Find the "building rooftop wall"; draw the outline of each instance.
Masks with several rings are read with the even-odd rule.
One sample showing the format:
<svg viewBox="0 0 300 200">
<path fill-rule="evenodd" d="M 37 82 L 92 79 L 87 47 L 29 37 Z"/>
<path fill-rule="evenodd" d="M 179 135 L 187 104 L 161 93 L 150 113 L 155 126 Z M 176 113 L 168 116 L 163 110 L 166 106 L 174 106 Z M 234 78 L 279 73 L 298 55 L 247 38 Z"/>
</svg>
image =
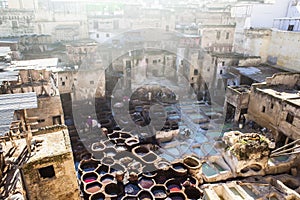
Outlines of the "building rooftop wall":
<svg viewBox="0 0 300 200">
<path fill-rule="evenodd" d="M 35 136 L 34 139 L 38 141 L 42 141 L 41 146 L 36 148 L 39 150 L 32 154 L 32 156 L 27 160 L 26 164 L 36 162 L 36 161 L 44 159 L 48 157 L 52 157 L 72 152 L 69 138 L 67 129 L 63 130 L 51 133 Z"/>
</svg>

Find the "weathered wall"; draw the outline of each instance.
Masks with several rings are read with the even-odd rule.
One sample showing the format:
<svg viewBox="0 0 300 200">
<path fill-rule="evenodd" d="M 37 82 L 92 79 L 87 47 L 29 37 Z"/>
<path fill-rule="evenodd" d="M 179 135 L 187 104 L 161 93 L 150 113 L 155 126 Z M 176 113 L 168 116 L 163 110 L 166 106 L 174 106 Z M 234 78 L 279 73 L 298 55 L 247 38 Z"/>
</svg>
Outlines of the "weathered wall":
<svg viewBox="0 0 300 200">
<path fill-rule="evenodd" d="M 278 126 L 279 131 L 283 132 L 286 136 L 295 140 L 298 139 L 300 139 L 300 109 L 295 106 L 294 106 L 291 104 L 284 102 L 283 108 L 282 112 L 279 113 L 280 120 Z M 291 113 L 294 117 L 292 124 L 286 121 L 288 113 Z"/>
<path fill-rule="evenodd" d="M 261 56 L 262 61 L 266 63 L 268 56 L 268 51 L 270 43 L 271 35 L 271 30 L 269 29 L 248 29 L 244 30 L 243 40 L 239 43 L 235 43 L 235 48 L 238 52 L 247 54 L 255 56 Z M 240 47 L 242 46 L 243 48 Z"/>
<path fill-rule="evenodd" d="M 74 73 L 77 73 L 73 71 L 61 71 L 63 72 L 58 72 L 57 77 L 59 93 L 62 94 L 66 93 L 70 93 L 72 92 L 72 88 L 74 83 Z"/>
<path fill-rule="evenodd" d="M 298 84 L 299 86 L 300 80 L 300 74 L 298 73 L 277 73 L 279 74 L 274 74 L 273 76 L 266 79 L 266 83 L 269 85 L 286 85 L 287 87 L 291 88 Z"/>
<path fill-rule="evenodd" d="M 274 29 L 270 30 L 266 29 L 249 29 L 245 31 L 244 43 L 235 43 L 235 47 L 239 52 L 255 56 L 261 56 L 263 62 L 268 62 L 275 65 L 280 66 L 285 69 L 295 71 L 299 71 L 300 61 L 298 51 L 300 44 L 300 32 L 284 31 Z"/>
<path fill-rule="evenodd" d="M 97 97 L 104 97 L 105 93 L 105 70 L 97 68 L 93 69 L 87 70 L 80 70 L 74 77 L 76 76 L 77 81 L 74 81 L 75 90 L 73 94 L 75 96 L 73 96 L 75 100 L 82 100 L 89 99 Z"/>
<path fill-rule="evenodd" d="M 52 133 L 48 133 L 40 136 L 35 136 L 36 139 L 44 139 L 40 146 L 36 147 L 40 150 L 35 153 L 27 160 L 23 164 L 21 168 L 22 176 L 27 194 L 29 199 L 58 200 L 63 200 L 70 199 L 79 200 L 79 190 L 74 164 L 70 141 L 68 134 L 68 130 L 66 128 L 62 131 Z M 48 177 L 42 176 L 40 169 L 48 166 L 53 166 L 54 172 L 54 176 L 47 173 Z"/>
<path fill-rule="evenodd" d="M 249 98 L 250 94 L 248 91 L 248 90 L 243 91 L 243 89 L 238 88 L 240 87 L 236 87 L 232 86 L 234 87 L 227 87 L 225 99 L 224 109 L 226 112 L 227 108 L 227 102 L 235 107 L 235 110 L 234 121 L 238 121 L 240 118 L 241 113 L 242 109 L 244 109 L 248 108 Z M 239 90 L 241 91 L 238 91 Z"/>
<path fill-rule="evenodd" d="M 268 56 L 269 56 L 275 61 L 277 60 L 276 64 L 283 67 L 291 70 L 300 71 L 299 47 L 300 45 L 300 33 L 298 32 L 285 31 L 273 30 L 272 32 L 270 44 L 268 51 Z"/>
<path fill-rule="evenodd" d="M 216 52 L 231 52 L 232 50 L 234 38 L 235 25 L 216 25 L 214 26 L 205 26 L 202 28 L 200 30 L 202 36 L 201 41 L 201 47 Z"/>
<path fill-rule="evenodd" d="M 37 128 L 54 125 L 55 121 L 53 121 L 53 117 L 57 117 L 60 116 L 61 125 L 62 124 L 64 124 L 64 117 L 62 107 L 61 100 L 59 95 L 55 96 L 45 97 L 38 98 L 38 108 L 32 109 L 27 110 L 28 117 L 38 117 L 39 120 L 41 120 L 38 125 L 33 126 Z"/>
<path fill-rule="evenodd" d="M 278 120 L 279 122 L 279 117 L 278 113 L 280 113 L 282 109 L 281 104 L 279 100 L 268 95 L 256 91 L 252 88 L 250 95 L 249 101 L 248 112 L 249 119 L 254 121 L 260 125 L 267 128 L 272 130 L 275 134 L 277 128 Z M 265 111 L 263 113 L 263 107 L 265 107 Z M 273 103 L 273 107 L 272 109 L 272 105 Z"/>
</svg>

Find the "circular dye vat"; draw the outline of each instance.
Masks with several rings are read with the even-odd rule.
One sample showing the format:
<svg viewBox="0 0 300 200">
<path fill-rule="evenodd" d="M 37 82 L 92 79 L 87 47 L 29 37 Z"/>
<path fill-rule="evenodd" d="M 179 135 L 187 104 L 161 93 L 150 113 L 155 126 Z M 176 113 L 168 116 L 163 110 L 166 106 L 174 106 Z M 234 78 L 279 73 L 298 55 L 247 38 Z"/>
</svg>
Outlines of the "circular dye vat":
<svg viewBox="0 0 300 200">
<path fill-rule="evenodd" d="M 86 189 L 84 190 L 88 193 L 91 193 L 92 194 L 100 191 L 102 186 L 101 184 L 97 182 L 92 182 L 94 183 L 90 183 L 86 185 Z"/>
<path fill-rule="evenodd" d="M 144 189 L 149 189 L 153 184 L 154 186 L 154 181 L 152 179 L 142 178 L 141 180 L 140 178 L 139 185 Z"/>
<path fill-rule="evenodd" d="M 90 198 L 90 200 L 105 200 L 105 195 L 101 193 L 95 193 L 97 194 L 93 194 Z"/>
<path fill-rule="evenodd" d="M 183 194 L 178 192 L 174 193 L 171 193 L 169 196 L 170 199 L 173 200 L 185 200 L 186 198 L 187 197 Z"/>
<path fill-rule="evenodd" d="M 201 195 L 202 197 L 200 190 L 195 187 L 188 187 L 186 188 L 185 189 L 185 193 L 188 199 L 201 199 Z"/>
<path fill-rule="evenodd" d="M 167 195 L 166 192 L 165 187 L 161 186 L 154 186 L 151 190 L 151 191 L 155 198 L 164 199 L 168 196 Z"/>
<path fill-rule="evenodd" d="M 148 192 L 146 191 L 142 191 L 144 192 L 141 192 L 138 196 L 139 199 L 142 200 L 152 200 L 153 199 L 152 195 Z"/>
<path fill-rule="evenodd" d="M 168 186 L 168 188 L 170 191 L 171 192 L 177 192 L 181 191 L 181 187 L 179 185 L 175 184 L 172 184 Z"/>
<path fill-rule="evenodd" d="M 167 196 L 166 192 L 164 190 L 156 189 L 158 190 L 154 190 L 153 193 L 154 197 L 157 198 L 166 198 Z"/>
<path fill-rule="evenodd" d="M 105 193 L 109 195 L 114 196 L 118 195 L 120 192 L 120 190 L 117 184 L 115 183 L 111 183 L 105 186 Z"/>
<path fill-rule="evenodd" d="M 100 183 L 107 184 L 113 181 L 114 180 L 114 176 L 107 174 L 103 176 L 104 177 L 101 177 L 100 181 L 102 182 Z"/>
<path fill-rule="evenodd" d="M 109 172 L 109 167 L 106 165 L 102 164 L 96 171 L 99 175 L 103 175 Z"/>
<path fill-rule="evenodd" d="M 126 185 L 125 188 L 125 193 L 127 194 L 136 195 L 140 190 L 139 186 L 136 184 L 132 184 L 130 183 Z"/>
<path fill-rule="evenodd" d="M 97 180 L 98 177 L 97 174 L 96 174 L 92 172 L 93 173 L 87 173 L 82 176 L 82 181 L 85 183 L 89 183 Z"/>
<path fill-rule="evenodd" d="M 114 164 L 114 159 L 110 157 L 106 157 L 102 159 L 102 163 L 107 165 L 111 165 Z"/>
</svg>

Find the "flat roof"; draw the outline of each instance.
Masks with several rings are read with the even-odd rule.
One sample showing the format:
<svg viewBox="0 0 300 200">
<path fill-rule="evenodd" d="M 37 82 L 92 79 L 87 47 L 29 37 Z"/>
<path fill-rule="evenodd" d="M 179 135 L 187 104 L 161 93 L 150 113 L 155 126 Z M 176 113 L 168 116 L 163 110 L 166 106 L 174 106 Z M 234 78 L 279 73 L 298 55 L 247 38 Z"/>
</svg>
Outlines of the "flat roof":
<svg viewBox="0 0 300 200">
<path fill-rule="evenodd" d="M 286 101 L 292 104 L 300 107 L 300 94 L 299 97 L 295 99 L 290 99 Z"/>
<path fill-rule="evenodd" d="M 58 58 L 48 58 L 44 59 L 40 59 L 30 60 L 12 61 L 11 63 L 15 70 L 16 69 L 41 69 L 49 67 L 57 67 L 58 62 Z"/>
<path fill-rule="evenodd" d="M 240 74 L 245 76 L 257 82 L 263 82 L 265 81 L 267 77 L 272 77 L 274 74 L 282 72 L 286 72 L 285 70 L 276 68 L 268 65 L 259 65 L 257 66 L 247 66 L 231 67 L 231 69 L 234 69 L 240 73 Z"/>
<path fill-rule="evenodd" d="M 274 86 L 270 88 L 256 88 L 256 90 L 257 90 L 264 93 L 287 102 L 288 102 L 297 106 L 300 106 L 300 91 L 298 90 L 285 88 L 280 86 Z"/>
<path fill-rule="evenodd" d="M 48 133 L 36 136 L 35 135 L 33 139 L 39 140 L 43 140 L 40 147 L 37 147 L 38 149 L 27 161 L 26 163 L 32 163 L 44 158 L 51 157 L 59 155 L 62 155 L 67 153 L 72 152 L 69 139 L 68 132 L 67 128 L 60 131 L 55 132 L 51 133 Z"/>
<path fill-rule="evenodd" d="M 27 109 L 36 108 L 38 107 L 37 102 L 37 97 L 35 92 L 29 92 L 31 93 L 26 93 L 8 94 L 4 94 L 0 95 L 0 136 L 2 136 L 9 131 L 11 123 L 12 123 L 13 119 L 14 111 L 17 110 Z"/>
<path fill-rule="evenodd" d="M 33 152 L 26 162 L 25 161 L 25 166 L 26 164 L 35 162 L 44 158 L 50 158 L 54 156 L 62 155 L 71 152 L 70 140 L 69 139 L 68 132 L 67 128 L 56 132 L 51 132 L 44 134 L 35 136 L 34 135 L 32 140 L 37 140 L 42 141 L 40 146 L 37 146 L 37 151 Z M 18 139 L 14 140 L 18 148 L 15 149 L 15 151 L 10 159 L 15 160 L 17 160 L 26 146 L 26 142 L 25 138 L 21 138 L 23 139 Z M 5 144 L 7 145 L 3 145 L 3 149 L 5 152 L 9 152 L 13 147 L 11 143 L 9 142 Z"/>
</svg>

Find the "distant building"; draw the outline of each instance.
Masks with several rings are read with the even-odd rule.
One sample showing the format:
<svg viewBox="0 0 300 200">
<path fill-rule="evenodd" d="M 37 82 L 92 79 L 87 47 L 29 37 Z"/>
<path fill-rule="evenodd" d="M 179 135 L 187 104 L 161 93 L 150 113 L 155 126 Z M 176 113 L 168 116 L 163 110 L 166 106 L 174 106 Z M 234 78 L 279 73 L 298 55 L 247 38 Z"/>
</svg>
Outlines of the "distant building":
<svg viewBox="0 0 300 200">
<path fill-rule="evenodd" d="M 35 33 L 34 29 L 35 23 L 34 24 L 35 17 L 34 12 L 30 10 L 26 10 L 6 9 L 0 8 L 0 37 L 12 37 L 31 34 Z"/>
</svg>

